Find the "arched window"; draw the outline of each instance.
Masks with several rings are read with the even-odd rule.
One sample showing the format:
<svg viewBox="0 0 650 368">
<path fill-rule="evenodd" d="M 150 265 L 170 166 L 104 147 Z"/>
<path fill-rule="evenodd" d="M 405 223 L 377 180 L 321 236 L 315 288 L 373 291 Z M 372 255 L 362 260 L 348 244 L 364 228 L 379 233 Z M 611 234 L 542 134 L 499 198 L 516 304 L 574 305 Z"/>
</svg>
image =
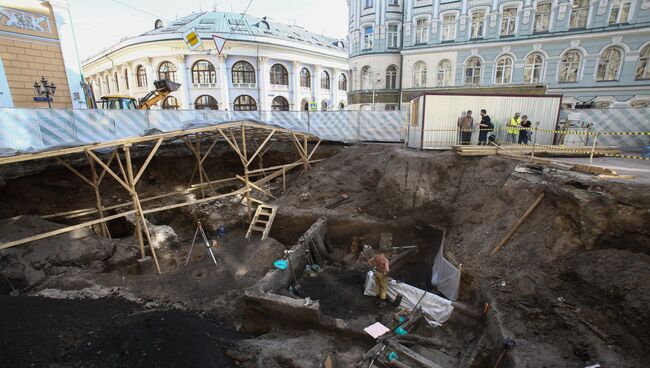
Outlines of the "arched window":
<svg viewBox="0 0 650 368">
<path fill-rule="evenodd" d="M 477 57 L 471 57 L 467 62 L 465 68 L 465 79 L 464 81 L 465 85 L 479 85 L 481 80 L 481 60 Z"/>
<path fill-rule="evenodd" d="M 345 74 L 340 74 L 338 82 L 338 89 L 342 91 L 347 91 L 347 78 Z"/>
<path fill-rule="evenodd" d="M 288 74 L 287 70 L 283 65 L 279 64 L 274 64 L 270 70 L 270 81 L 271 85 L 283 85 L 288 86 Z"/>
<path fill-rule="evenodd" d="M 128 90 L 130 88 L 129 84 L 128 71 L 126 68 L 124 71 L 125 87 Z"/>
<path fill-rule="evenodd" d="M 321 76 L 321 89 L 329 90 L 330 88 L 330 77 L 328 72 L 326 71 L 322 71 Z"/>
<path fill-rule="evenodd" d="M 307 88 L 311 88 L 311 76 L 310 71 L 306 68 L 302 68 L 301 72 L 300 73 L 300 86 L 303 87 Z"/>
<path fill-rule="evenodd" d="M 560 83 L 564 83 L 577 82 L 580 70 L 581 64 L 581 55 L 579 51 L 575 50 L 570 50 L 563 55 L 560 62 L 558 80 Z"/>
<path fill-rule="evenodd" d="M 438 73 L 437 78 L 438 86 L 451 86 L 451 62 L 446 59 L 441 61 L 438 65 Z"/>
<path fill-rule="evenodd" d="M 285 98 L 281 96 L 276 96 L 272 101 L 272 111 L 289 111 L 289 104 L 286 98 Z"/>
<path fill-rule="evenodd" d="M 248 84 L 252 84 L 256 83 L 255 70 L 251 64 L 245 61 L 239 61 L 233 65 L 232 70 L 232 82 L 235 84 L 240 84 L 244 83 Z"/>
<path fill-rule="evenodd" d="M 323 100 L 321 103 L 321 111 L 327 111 L 328 107 L 328 104 L 326 100 Z"/>
<path fill-rule="evenodd" d="M 394 65 L 390 65 L 386 70 L 386 89 L 396 89 L 397 87 L 397 67 Z"/>
<path fill-rule="evenodd" d="M 240 95 L 235 99 L 233 107 L 235 111 L 256 111 L 257 109 L 256 101 L 250 96 L 246 95 Z"/>
<path fill-rule="evenodd" d="M 309 101 L 305 100 L 303 100 L 302 103 L 303 111 L 309 111 Z"/>
<path fill-rule="evenodd" d="M 345 110 L 345 106 L 344 102 L 340 102 L 339 105 L 339 110 Z"/>
<path fill-rule="evenodd" d="M 367 90 L 371 89 L 371 73 L 370 66 L 364 66 L 361 71 L 361 89 Z"/>
<path fill-rule="evenodd" d="M 176 67 L 173 63 L 166 61 L 162 63 L 161 63 L 158 69 L 158 75 L 159 79 L 168 79 L 168 80 L 176 82 L 176 77 L 177 69 Z"/>
<path fill-rule="evenodd" d="M 623 55 L 620 49 L 613 47 L 609 47 L 603 51 L 599 60 L 598 63 L 596 75 L 596 81 L 613 81 L 617 80 L 622 60 Z"/>
<path fill-rule="evenodd" d="M 569 29 L 579 29 L 586 28 L 588 15 L 589 12 L 590 0 L 573 0 L 569 25 Z"/>
<path fill-rule="evenodd" d="M 196 110 L 218 110 L 218 105 L 217 100 L 213 97 L 209 95 L 201 95 L 195 100 L 195 104 L 194 105 Z"/>
<path fill-rule="evenodd" d="M 427 70 L 425 63 L 420 61 L 416 63 L 414 67 L 413 82 L 413 86 L 416 88 L 421 88 L 426 86 Z"/>
<path fill-rule="evenodd" d="M 208 61 L 204 60 L 199 60 L 193 64 L 192 69 L 192 83 L 216 83 L 216 71 L 214 65 Z"/>
<path fill-rule="evenodd" d="M 540 83 L 542 80 L 543 65 L 544 61 L 542 54 L 538 53 L 532 53 L 526 58 L 524 72 L 524 83 Z"/>
<path fill-rule="evenodd" d="M 136 67 L 136 72 L 137 86 L 141 88 L 146 87 L 148 83 L 147 81 L 147 77 L 145 68 L 141 65 L 140 65 Z"/>
<path fill-rule="evenodd" d="M 650 79 L 650 44 L 641 50 L 636 70 L 635 79 L 638 80 Z"/>
<path fill-rule="evenodd" d="M 169 96 L 163 101 L 162 108 L 164 110 L 175 110 L 180 108 L 177 98 L 173 96 Z"/>
<path fill-rule="evenodd" d="M 495 80 L 495 84 L 507 84 L 511 83 L 513 62 L 512 58 L 508 56 L 502 56 L 497 60 L 496 67 Z"/>
</svg>

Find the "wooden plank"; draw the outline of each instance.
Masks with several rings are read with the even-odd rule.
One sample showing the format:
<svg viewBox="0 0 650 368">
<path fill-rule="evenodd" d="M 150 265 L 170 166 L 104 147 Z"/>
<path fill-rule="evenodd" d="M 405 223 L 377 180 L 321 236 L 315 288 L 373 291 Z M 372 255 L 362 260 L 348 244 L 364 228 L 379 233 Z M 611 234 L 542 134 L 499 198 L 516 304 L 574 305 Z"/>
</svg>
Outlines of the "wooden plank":
<svg viewBox="0 0 650 368">
<path fill-rule="evenodd" d="M 397 342 L 391 340 L 387 340 L 388 345 L 392 348 L 397 351 L 398 355 L 401 353 L 409 358 L 418 364 L 423 367 L 430 368 L 443 368 L 443 367 L 434 362 L 411 349 Z"/>
<path fill-rule="evenodd" d="M 101 166 L 121 185 L 130 193 L 132 192 L 130 186 L 117 176 L 110 168 L 105 165 L 103 161 L 96 156 L 92 151 L 88 150 L 87 149 L 87 154 Z M 118 158 L 118 163 L 119 161 L 119 156 Z"/>
<path fill-rule="evenodd" d="M 155 154 L 164 140 L 164 138 L 160 138 L 154 146 L 152 150 L 148 156 L 137 174 L 134 179 L 134 185 L 137 184 L 137 183 L 147 167 L 153 158 Z"/>
<path fill-rule="evenodd" d="M 495 247 L 490 254 L 492 255 L 496 254 L 506 243 L 514 234 L 519 227 L 527 218 L 541 202 L 544 198 L 545 192 L 542 191 L 533 203 L 524 214 L 523 214 L 506 235 Z"/>
<path fill-rule="evenodd" d="M 62 165 L 68 169 L 70 171 L 80 178 L 90 186 L 95 189 L 95 184 L 92 182 L 66 162 L 61 159 L 58 157 L 54 158 Z"/>
<path fill-rule="evenodd" d="M 272 137 L 275 134 L 276 130 L 272 130 L 270 133 L 257 149 L 254 153 L 246 163 L 246 166 L 249 166 L 252 162 L 255 159 L 262 149 Z"/>
</svg>

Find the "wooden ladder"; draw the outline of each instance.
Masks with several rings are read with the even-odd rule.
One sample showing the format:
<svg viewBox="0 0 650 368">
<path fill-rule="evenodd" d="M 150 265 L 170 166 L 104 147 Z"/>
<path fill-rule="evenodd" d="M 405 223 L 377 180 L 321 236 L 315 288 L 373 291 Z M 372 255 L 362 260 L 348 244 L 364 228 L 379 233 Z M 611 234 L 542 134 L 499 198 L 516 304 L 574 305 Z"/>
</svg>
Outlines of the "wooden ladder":
<svg viewBox="0 0 650 368">
<path fill-rule="evenodd" d="M 250 239 L 253 231 L 257 231 L 262 233 L 261 239 L 263 240 L 267 238 L 271 228 L 272 224 L 277 212 L 277 206 L 264 204 L 259 204 L 256 210 L 253 218 L 245 237 L 246 239 Z"/>
</svg>

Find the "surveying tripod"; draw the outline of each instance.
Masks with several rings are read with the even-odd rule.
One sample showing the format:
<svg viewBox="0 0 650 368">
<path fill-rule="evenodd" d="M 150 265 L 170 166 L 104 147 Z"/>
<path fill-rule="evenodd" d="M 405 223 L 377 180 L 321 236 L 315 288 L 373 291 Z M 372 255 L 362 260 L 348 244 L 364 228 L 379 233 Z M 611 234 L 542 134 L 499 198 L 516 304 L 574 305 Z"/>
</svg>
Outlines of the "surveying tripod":
<svg viewBox="0 0 650 368">
<path fill-rule="evenodd" d="M 209 242 L 205 232 L 200 221 L 197 221 L 197 228 L 195 232 L 191 247 L 186 260 L 186 267 L 189 262 L 192 251 L 198 236 L 200 234 L 204 244 L 210 254 L 215 266 L 217 266 L 217 260 L 213 252 L 210 242 Z"/>
</svg>

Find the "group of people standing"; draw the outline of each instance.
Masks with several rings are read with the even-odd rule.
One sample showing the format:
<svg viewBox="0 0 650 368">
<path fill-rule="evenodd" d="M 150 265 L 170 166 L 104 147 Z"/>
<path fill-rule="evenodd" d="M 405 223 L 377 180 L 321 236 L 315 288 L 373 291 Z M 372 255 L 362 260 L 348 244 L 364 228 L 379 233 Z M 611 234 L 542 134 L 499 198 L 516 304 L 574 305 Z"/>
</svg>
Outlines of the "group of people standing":
<svg viewBox="0 0 650 368">
<path fill-rule="evenodd" d="M 506 143 L 519 144 L 528 144 L 532 133 L 530 129 L 531 123 L 526 115 L 521 116 L 518 112 L 506 123 L 507 134 Z M 481 109 L 480 113 L 481 119 L 478 126 L 479 130 L 479 134 L 478 145 L 486 145 L 490 142 L 494 142 L 497 138 L 492 134 L 488 134 L 494 131 L 494 126 L 489 115 L 485 109 Z M 460 130 L 460 143 L 464 145 L 471 144 L 472 129 L 474 128 L 474 120 L 471 109 L 466 114 L 460 117 L 458 121 L 458 127 Z"/>
</svg>

